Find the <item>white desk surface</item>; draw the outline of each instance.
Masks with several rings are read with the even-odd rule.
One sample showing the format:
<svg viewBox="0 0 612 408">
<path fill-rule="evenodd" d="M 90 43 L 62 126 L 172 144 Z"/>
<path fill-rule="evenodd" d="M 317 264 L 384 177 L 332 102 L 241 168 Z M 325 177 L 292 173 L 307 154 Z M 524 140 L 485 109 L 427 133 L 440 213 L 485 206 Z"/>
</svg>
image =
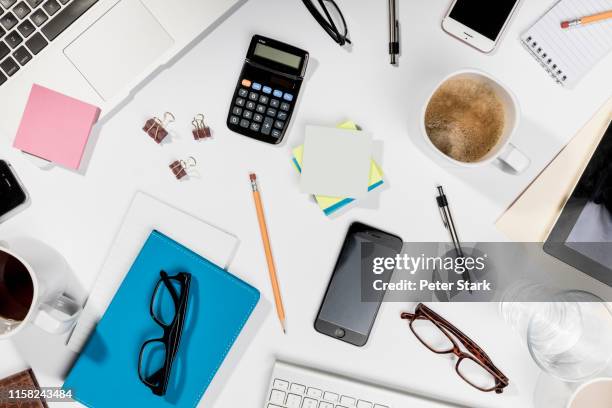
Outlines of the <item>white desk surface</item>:
<svg viewBox="0 0 612 408">
<path fill-rule="evenodd" d="M 32 196 L 32 207 L 0 226 L 0 236 L 27 235 L 45 241 L 64 254 L 84 288 L 90 288 L 136 189 L 146 191 L 238 236 L 242 242 L 229 270 L 261 289 L 264 301 L 274 304 L 248 180 L 248 171 L 257 171 L 288 317 L 288 335 L 282 334 L 272 305 L 262 326 L 222 388 L 214 407 L 262 406 L 274 358 L 278 357 L 457 401 L 473 407 L 532 407 L 535 383 L 540 372 L 517 337 L 499 318 L 496 304 L 435 304 L 434 308 L 479 342 L 512 382 L 502 395 L 478 392 L 460 381 L 449 361 L 422 348 L 399 318 L 399 312 L 412 306 L 403 304 L 384 304 L 368 345 L 359 349 L 316 333 L 311 327 L 347 228 L 356 219 L 400 234 L 407 241 L 447 241 L 434 200 L 434 185 L 441 182 L 446 188 L 462 239 L 469 241 L 503 240 L 493 223 L 513 199 L 610 96 L 612 54 L 571 91 L 554 84 L 518 41 L 519 34 L 555 2 L 551 0 L 525 0 L 495 54 L 483 55 L 445 34 L 439 26 L 449 0 L 400 1 L 402 52 L 399 69 L 388 65 L 386 1 L 339 1 L 349 23 L 354 46 L 351 53 L 339 48 L 322 30 L 299 1 L 261 0 L 247 2 L 230 18 L 140 90 L 135 97 L 101 125 L 100 138 L 84 175 L 61 169 L 41 172 L 10 147 L 12 136 L 2 138 L 0 154 L 13 164 Z M 532 168 L 520 176 L 507 175 L 495 167 L 459 171 L 425 153 L 417 124 L 426 96 L 446 73 L 465 67 L 475 67 L 496 75 L 517 94 L 524 115 L 514 143 L 532 158 Z M 332 125 L 350 118 L 374 134 L 374 138 L 384 143 L 382 164 L 388 185 L 376 201 L 329 220 L 310 198 L 299 191 L 298 178 L 290 160 L 290 149 L 303 141 L 305 124 Z M 229 103 L 251 36 L 257 32 L 309 50 L 312 61 L 286 141 L 277 148 L 244 138 L 227 130 L 225 124 Z M 157 146 L 140 130 L 146 118 L 169 110 L 176 114 L 176 136 L 170 144 Z M 171 159 L 195 155 L 203 178 L 180 183 L 173 179 L 167 167 Z M 0 378 L 36 362 L 21 360 L 10 342 L 0 343 Z M 214 139 L 196 144 L 190 134 L 192 116 L 204 112 L 214 132 Z M 44 386 L 62 384 L 59 378 L 42 370 L 36 373 Z"/>
</svg>

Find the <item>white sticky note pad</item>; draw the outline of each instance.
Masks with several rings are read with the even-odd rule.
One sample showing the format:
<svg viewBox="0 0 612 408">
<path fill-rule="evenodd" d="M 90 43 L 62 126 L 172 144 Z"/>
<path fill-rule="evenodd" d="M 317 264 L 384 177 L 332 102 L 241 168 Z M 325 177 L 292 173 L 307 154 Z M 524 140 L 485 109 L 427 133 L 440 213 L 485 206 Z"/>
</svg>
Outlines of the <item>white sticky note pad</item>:
<svg viewBox="0 0 612 408">
<path fill-rule="evenodd" d="M 301 191 L 305 193 L 338 197 L 346 197 L 357 198 L 366 194 L 368 190 L 369 174 L 372 149 L 372 136 L 367 132 L 317 126 L 306 126 L 306 132 L 301 179 Z"/>
</svg>

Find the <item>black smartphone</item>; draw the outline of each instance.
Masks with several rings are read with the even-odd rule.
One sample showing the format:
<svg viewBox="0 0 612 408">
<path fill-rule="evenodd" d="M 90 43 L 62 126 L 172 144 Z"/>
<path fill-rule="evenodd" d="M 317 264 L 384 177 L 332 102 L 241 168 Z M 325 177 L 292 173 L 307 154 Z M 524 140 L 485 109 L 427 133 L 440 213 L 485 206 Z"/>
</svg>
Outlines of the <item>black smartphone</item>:
<svg viewBox="0 0 612 408">
<path fill-rule="evenodd" d="M 27 204 L 28 198 L 27 193 L 10 166 L 6 161 L 0 159 L 0 222 L 12 215 Z"/>
<path fill-rule="evenodd" d="M 362 301 L 362 266 L 372 265 L 375 257 L 394 257 L 401 252 L 403 243 L 400 237 L 361 223 L 355 222 L 350 226 L 337 261 L 314 325 L 316 331 L 357 346 L 366 345 L 385 293 L 377 292 L 375 298 L 367 302 Z M 380 275 L 380 279 L 387 282 L 391 279 L 392 271 Z"/>
</svg>

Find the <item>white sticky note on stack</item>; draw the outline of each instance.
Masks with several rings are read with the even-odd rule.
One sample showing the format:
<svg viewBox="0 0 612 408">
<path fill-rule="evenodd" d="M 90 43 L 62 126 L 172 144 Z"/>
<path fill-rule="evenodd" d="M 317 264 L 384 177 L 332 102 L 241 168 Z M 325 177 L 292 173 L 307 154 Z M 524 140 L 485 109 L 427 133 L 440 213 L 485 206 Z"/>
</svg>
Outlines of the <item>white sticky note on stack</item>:
<svg viewBox="0 0 612 408">
<path fill-rule="evenodd" d="M 372 152 L 372 136 L 367 132 L 317 126 L 307 126 L 306 128 L 301 179 L 301 191 L 305 193 L 337 197 L 344 197 L 359 198 L 368 192 L 370 164 Z"/>
</svg>

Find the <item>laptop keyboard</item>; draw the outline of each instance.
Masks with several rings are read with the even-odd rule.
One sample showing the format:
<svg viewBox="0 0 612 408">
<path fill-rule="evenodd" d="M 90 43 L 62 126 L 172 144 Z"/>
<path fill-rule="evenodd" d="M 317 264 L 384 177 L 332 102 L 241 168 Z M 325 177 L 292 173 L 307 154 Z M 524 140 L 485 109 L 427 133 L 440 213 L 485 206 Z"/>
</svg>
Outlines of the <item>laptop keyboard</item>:
<svg viewBox="0 0 612 408">
<path fill-rule="evenodd" d="M 27 64 L 49 44 L 99 0 L 0 0 L 0 86 Z"/>
</svg>

